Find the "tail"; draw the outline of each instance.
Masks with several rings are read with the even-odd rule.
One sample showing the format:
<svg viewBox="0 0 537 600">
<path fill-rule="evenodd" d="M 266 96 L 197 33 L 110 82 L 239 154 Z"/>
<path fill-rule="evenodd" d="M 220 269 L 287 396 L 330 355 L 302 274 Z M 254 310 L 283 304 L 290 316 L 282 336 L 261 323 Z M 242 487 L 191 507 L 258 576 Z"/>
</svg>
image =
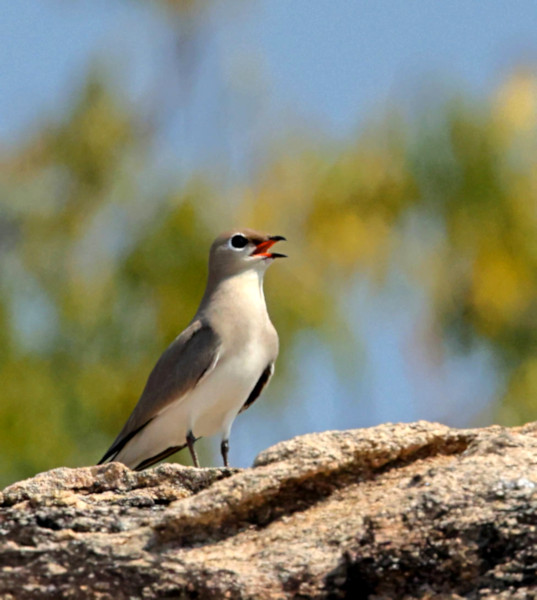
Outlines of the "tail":
<svg viewBox="0 0 537 600">
<path fill-rule="evenodd" d="M 123 435 L 120 433 L 114 442 L 101 459 L 97 464 L 100 465 L 106 462 L 111 462 L 127 444 L 127 443 L 139 433 L 150 423 L 152 419 L 150 419 L 141 426 L 135 430 L 130 432 L 126 435 Z"/>
<path fill-rule="evenodd" d="M 105 463 L 114 461 L 130 441 L 137 435 L 153 420 L 149 419 L 144 425 L 124 436 L 119 436 L 97 464 L 100 465 Z M 139 471 L 147 468 L 181 450 L 187 446 L 186 442 L 185 444 L 170 447 L 153 455 L 143 459 L 139 463 L 132 465 L 120 460 L 122 462 L 134 470 Z"/>
</svg>

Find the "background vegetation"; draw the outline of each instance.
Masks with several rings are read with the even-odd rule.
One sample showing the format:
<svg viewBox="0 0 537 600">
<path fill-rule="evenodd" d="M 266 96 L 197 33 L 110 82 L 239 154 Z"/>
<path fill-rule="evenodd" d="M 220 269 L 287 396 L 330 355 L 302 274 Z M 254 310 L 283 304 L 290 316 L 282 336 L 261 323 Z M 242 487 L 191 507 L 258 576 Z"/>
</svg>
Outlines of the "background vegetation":
<svg viewBox="0 0 537 600">
<path fill-rule="evenodd" d="M 413 312 L 411 344 L 406 350 L 423 371 L 458 361 L 460 365 L 484 351 L 494 383 L 494 405 L 485 407 L 469 393 L 464 402 L 477 405 L 463 419 L 446 409 L 444 421 L 462 424 L 496 422 L 513 424 L 535 419 L 537 384 L 537 81 L 532 70 L 513 71 L 488 101 L 476 101 L 461 92 L 405 114 L 386 109 L 346 141 L 323 140 L 304 132 L 272 148 L 270 156 L 250 179 L 221 187 L 219 165 L 177 178 L 155 164 L 154 150 L 162 129 L 163 98 L 139 108 L 132 105 L 106 69 L 93 66 L 73 96 L 63 117 L 44 120 L 28 139 L 4 147 L 0 178 L 0 484 L 56 466 L 92 464 L 100 458 L 133 406 L 158 355 L 191 318 L 204 287 L 208 246 L 216 233 L 236 223 L 288 236 L 290 260 L 270 270 L 266 287 L 271 313 L 283 340 L 278 379 L 257 410 L 256 419 L 285 420 L 284 401 L 294 397 L 308 406 L 296 383 L 308 368 L 307 347 L 322 348 L 324 365 L 339 382 L 349 426 L 367 424 L 356 417 L 362 397 L 355 386 L 357 370 L 362 378 L 368 339 L 354 313 L 374 314 L 358 300 L 357 289 L 365 284 L 372 306 L 387 298 Z M 204 34 L 199 11 L 191 12 L 193 3 L 167 2 L 164 8 L 177 21 L 176 38 L 185 40 L 185 20 L 195 23 L 176 58 L 196 67 L 192 31 Z M 430 403 L 444 402 L 431 390 Z M 376 313 L 376 318 L 389 319 L 389 311 Z M 276 438 L 294 430 L 282 428 Z"/>
</svg>

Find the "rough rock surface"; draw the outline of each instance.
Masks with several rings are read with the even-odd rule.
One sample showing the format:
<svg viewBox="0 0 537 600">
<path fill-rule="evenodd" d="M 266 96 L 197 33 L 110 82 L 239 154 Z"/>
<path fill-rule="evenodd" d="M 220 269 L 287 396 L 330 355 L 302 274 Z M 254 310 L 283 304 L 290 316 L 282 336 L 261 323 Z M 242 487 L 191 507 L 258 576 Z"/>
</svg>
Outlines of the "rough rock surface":
<svg viewBox="0 0 537 600">
<path fill-rule="evenodd" d="M 271 447 L 258 457 L 253 468 L 244 470 L 198 469 L 168 464 L 137 474 L 119 464 L 73 469 L 59 468 L 7 487 L 0 496 L 0 598 L 196 598 L 200 599 L 357 598 L 386 599 L 403 598 L 535 598 L 537 586 L 537 424 L 515 429 L 454 430 L 441 425 L 422 422 L 413 424 L 385 425 L 369 429 L 306 435 Z"/>
</svg>

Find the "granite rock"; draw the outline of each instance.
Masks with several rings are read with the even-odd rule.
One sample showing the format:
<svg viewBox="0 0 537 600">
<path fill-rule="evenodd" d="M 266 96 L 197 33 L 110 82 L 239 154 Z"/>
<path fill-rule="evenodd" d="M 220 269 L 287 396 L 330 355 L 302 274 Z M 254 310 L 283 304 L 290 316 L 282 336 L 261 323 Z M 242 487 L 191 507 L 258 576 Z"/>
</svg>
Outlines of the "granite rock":
<svg viewBox="0 0 537 600">
<path fill-rule="evenodd" d="M 7 487 L 0 495 L 0 597 L 14 600 L 36 598 L 190 598 L 205 599 L 364 598 L 379 599 L 448 598 L 531 598 L 537 586 L 537 425 L 508 429 L 495 426 L 484 429 L 460 430 L 420 421 L 412 424 L 388 424 L 366 429 L 309 434 L 279 444 L 260 453 L 251 469 L 196 469 L 168 463 L 138 474 L 118 463 L 73 469 L 59 468 Z"/>
</svg>

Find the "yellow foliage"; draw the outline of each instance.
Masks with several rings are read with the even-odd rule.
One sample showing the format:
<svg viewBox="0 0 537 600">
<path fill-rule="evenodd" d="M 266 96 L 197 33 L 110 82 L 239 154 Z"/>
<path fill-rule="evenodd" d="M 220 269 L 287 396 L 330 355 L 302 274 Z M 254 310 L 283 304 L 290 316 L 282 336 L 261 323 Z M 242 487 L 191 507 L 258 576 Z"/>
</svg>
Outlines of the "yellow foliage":
<svg viewBox="0 0 537 600">
<path fill-rule="evenodd" d="M 336 269 L 341 268 L 348 272 L 359 268 L 370 267 L 377 264 L 381 258 L 387 255 L 391 238 L 389 225 L 379 217 L 362 218 L 352 210 L 335 210 L 314 215 L 312 219 L 310 235 L 316 253 L 324 262 L 329 263 Z"/>
<path fill-rule="evenodd" d="M 535 294 L 535 290 L 532 286 L 532 277 L 526 266 L 499 248 L 490 246 L 482 249 L 474 264 L 472 284 L 472 301 L 480 321 L 489 332 L 496 332 L 510 323 L 515 322 L 527 308 Z"/>
<path fill-rule="evenodd" d="M 500 87 L 497 94 L 494 110 L 494 117 L 500 130 L 504 137 L 510 140 L 519 135 L 534 131 L 537 126 L 537 78 L 534 72 L 527 70 L 520 70 L 506 80 Z"/>
<path fill-rule="evenodd" d="M 509 380 L 508 387 L 505 395 L 506 401 L 500 406 L 499 415 L 503 422 L 507 422 L 520 425 L 529 421 L 534 421 L 536 408 L 535 391 L 537 388 L 537 356 L 534 354 L 529 354 L 513 371 Z"/>
<path fill-rule="evenodd" d="M 145 164 L 152 142 L 139 123 L 93 75 L 65 122 L 45 128 L 26 148 L 14 148 L 0 173 L 5 191 L 0 203 L 12 240 L 6 252 L 0 242 L 0 258 L 10 269 L 1 269 L 0 315 L 2 402 L 0 406 L 0 445 L 2 459 L 3 482 L 60 464 L 94 463 L 137 399 L 157 356 L 192 317 L 205 284 L 207 248 L 217 229 L 244 224 L 287 237 L 289 259 L 268 273 L 267 300 L 282 338 L 281 372 L 294 337 L 306 328 L 322 332 L 338 347 L 349 337 L 348 315 L 338 311 L 359 276 L 383 282 L 383 274 L 394 271 L 410 280 L 430 302 L 431 329 L 485 341 L 504 361 L 506 378 L 513 377 L 505 402 L 512 415 L 530 415 L 537 393 L 537 370 L 534 350 L 537 345 L 537 168 L 531 152 L 513 153 L 520 141 L 535 145 L 536 80 L 518 75 L 503 86 L 493 109 L 459 106 L 439 112 L 436 127 L 394 125 L 392 115 L 348 144 L 332 144 L 315 152 L 304 143 L 300 152 L 281 147 L 270 165 L 230 204 L 200 176 L 194 183 L 145 190 L 144 173 L 132 167 Z M 11 314 L 29 279 L 49 305 L 46 339 L 36 348 L 27 345 Z M 107 209 L 120 207 L 132 218 L 118 250 L 102 247 L 94 225 Z M 188 11 L 191 2 L 167 3 Z"/>
</svg>

